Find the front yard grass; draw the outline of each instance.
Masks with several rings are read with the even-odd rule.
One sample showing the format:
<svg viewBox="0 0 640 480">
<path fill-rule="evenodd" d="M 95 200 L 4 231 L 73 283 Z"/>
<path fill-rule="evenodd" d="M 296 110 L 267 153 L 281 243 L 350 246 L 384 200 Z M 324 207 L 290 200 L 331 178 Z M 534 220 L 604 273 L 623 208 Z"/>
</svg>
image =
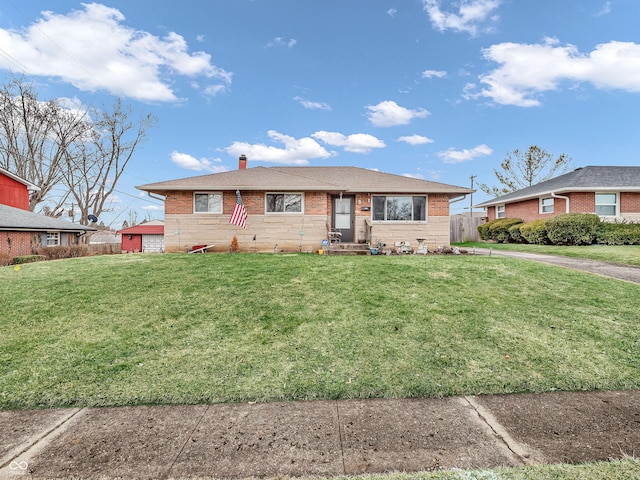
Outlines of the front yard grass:
<svg viewBox="0 0 640 480">
<path fill-rule="evenodd" d="M 312 255 L 186 254 L 134 254 L 73 259 L 0 268 L 0 405 L 1 409 L 152 404 L 188 404 L 241 401 L 431 396 L 569 390 L 628 389 L 640 387 L 640 285 L 522 260 L 492 256 L 415 256 L 341 257 Z"/>
<path fill-rule="evenodd" d="M 454 244 L 460 247 L 468 249 L 473 248 L 486 248 L 546 254 L 579 258 L 583 258 L 615 263 L 640 266 L 640 245 L 610 246 L 606 245 L 570 246 L 519 244 L 513 243 L 503 244 L 484 242 L 465 242 Z"/>
</svg>

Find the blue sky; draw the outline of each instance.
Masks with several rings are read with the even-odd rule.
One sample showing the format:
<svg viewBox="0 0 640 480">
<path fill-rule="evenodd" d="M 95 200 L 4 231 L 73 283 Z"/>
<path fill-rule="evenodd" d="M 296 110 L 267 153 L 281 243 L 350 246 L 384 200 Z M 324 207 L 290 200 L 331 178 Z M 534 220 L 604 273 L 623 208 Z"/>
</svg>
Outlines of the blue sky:
<svg viewBox="0 0 640 480">
<path fill-rule="evenodd" d="M 134 185 L 236 169 L 239 154 L 247 154 L 250 166 L 297 165 L 350 165 L 469 187 L 472 174 L 477 182 L 495 184 L 493 171 L 510 151 L 536 144 L 553 154 L 568 153 L 575 167 L 590 165 L 638 165 L 640 112 L 640 2 L 633 0 L 205 0 L 143 2 L 115 0 L 96 3 L 7 0 L 0 5 L 0 66 L 4 80 L 10 72 L 25 74 L 43 98 L 69 98 L 86 105 L 109 105 L 117 95 L 134 108 L 135 116 L 151 112 L 160 119 L 122 177 L 105 222 L 119 228 L 130 210 L 161 219 L 163 205 L 136 190 Z M 453 213 L 458 213 L 468 202 L 459 202 Z M 476 193 L 474 204 L 488 198 Z"/>
</svg>

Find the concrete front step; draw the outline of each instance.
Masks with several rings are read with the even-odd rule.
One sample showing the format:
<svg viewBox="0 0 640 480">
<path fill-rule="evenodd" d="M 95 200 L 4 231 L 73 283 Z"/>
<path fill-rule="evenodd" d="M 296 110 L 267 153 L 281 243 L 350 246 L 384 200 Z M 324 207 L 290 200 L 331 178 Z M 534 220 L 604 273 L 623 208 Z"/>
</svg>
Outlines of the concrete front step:
<svg viewBox="0 0 640 480">
<path fill-rule="evenodd" d="M 370 255 L 371 253 L 368 244 L 344 243 L 333 243 L 324 250 L 325 254 L 330 255 Z"/>
</svg>

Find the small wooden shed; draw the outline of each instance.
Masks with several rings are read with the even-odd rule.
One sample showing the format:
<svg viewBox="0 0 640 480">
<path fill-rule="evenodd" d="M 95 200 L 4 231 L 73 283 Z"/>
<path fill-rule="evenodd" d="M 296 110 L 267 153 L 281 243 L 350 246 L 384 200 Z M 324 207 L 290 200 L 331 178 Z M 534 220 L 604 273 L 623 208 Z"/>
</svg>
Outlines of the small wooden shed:
<svg viewBox="0 0 640 480">
<path fill-rule="evenodd" d="M 117 233 L 121 235 L 121 248 L 123 253 L 151 252 L 155 252 L 159 253 L 164 252 L 164 222 L 158 220 L 154 220 L 118 231 Z"/>
</svg>

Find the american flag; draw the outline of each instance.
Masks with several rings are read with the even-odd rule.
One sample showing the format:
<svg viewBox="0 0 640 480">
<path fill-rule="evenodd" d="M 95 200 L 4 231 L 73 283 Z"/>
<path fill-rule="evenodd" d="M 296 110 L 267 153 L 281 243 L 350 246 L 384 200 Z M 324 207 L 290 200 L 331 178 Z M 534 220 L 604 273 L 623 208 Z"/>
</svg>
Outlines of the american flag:
<svg viewBox="0 0 640 480">
<path fill-rule="evenodd" d="M 229 222 L 230 224 L 234 224 L 243 228 L 243 229 L 247 229 L 246 223 L 247 215 L 239 190 L 236 190 L 236 203 Z"/>
</svg>

